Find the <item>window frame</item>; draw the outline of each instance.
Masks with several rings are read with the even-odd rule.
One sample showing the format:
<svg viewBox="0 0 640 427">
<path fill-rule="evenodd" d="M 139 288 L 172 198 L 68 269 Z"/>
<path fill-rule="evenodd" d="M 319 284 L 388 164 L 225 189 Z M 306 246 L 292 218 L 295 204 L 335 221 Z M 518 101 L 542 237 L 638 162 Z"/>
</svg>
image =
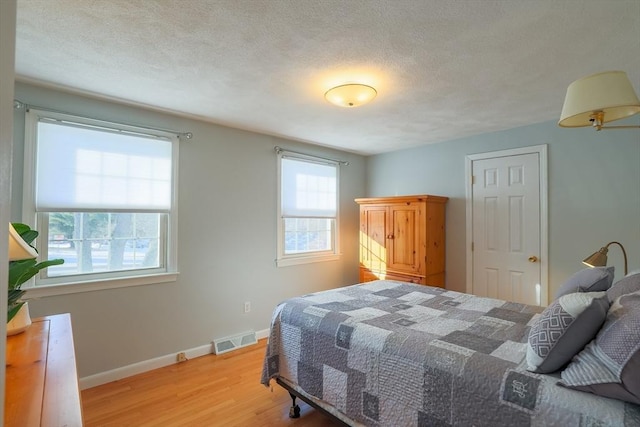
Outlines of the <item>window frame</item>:
<svg viewBox="0 0 640 427">
<path fill-rule="evenodd" d="M 339 162 L 314 156 L 291 152 L 285 150 L 277 151 L 277 247 L 276 266 L 283 267 L 311 263 L 333 261 L 340 259 L 339 221 L 340 213 L 340 164 Z M 333 221 L 332 239 L 333 245 L 332 250 L 303 252 L 292 254 L 285 254 L 285 234 L 284 217 L 282 211 L 282 162 L 283 158 L 305 162 L 334 166 L 336 170 L 336 212 Z"/>
<path fill-rule="evenodd" d="M 35 245 L 45 260 L 48 249 L 47 243 L 42 243 L 43 237 L 48 239 L 48 220 L 49 212 L 36 212 L 35 203 L 37 166 L 38 124 L 41 119 L 72 123 L 98 131 L 128 133 L 169 140 L 171 144 L 172 181 L 171 186 L 171 206 L 166 215 L 161 215 L 160 220 L 164 227 L 160 231 L 160 241 L 163 245 L 164 259 L 160 260 L 160 268 L 128 270 L 48 277 L 44 274 L 39 274 L 24 284 L 21 288 L 27 291 L 26 298 L 31 298 L 134 286 L 171 282 L 176 281 L 178 274 L 177 240 L 178 210 L 178 178 L 179 142 L 178 135 L 169 132 L 116 123 L 58 112 L 34 109 L 29 108 L 25 115 L 24 159 L 22 212 L 23 223 L 36 224 L 34 228 L 41 234 L 36 240 Z M 96 212 L 105 210 L 86 210 L 86 212 Z"/>
</svg>

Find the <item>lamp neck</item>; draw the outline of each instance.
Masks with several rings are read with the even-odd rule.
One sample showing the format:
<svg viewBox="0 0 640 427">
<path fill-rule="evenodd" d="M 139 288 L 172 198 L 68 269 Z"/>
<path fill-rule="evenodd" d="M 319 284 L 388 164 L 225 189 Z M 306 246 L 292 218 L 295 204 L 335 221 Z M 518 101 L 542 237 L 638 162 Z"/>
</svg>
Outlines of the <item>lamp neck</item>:
<svg viewBox="0 0 640 427">
<path fill-rule="evenodd" d="M 606 245 L 606 249 L 607 248 L 611 245 L 614 244 L 618 245 L 621 249 L 623 254 L 624 260 L 624 275 L 626 276 L 628 273 L 628 266 L 627 255 L 625 250 L 622 244 L 616 241 L 612 241 Z"/>
<path fill-rule="evenodd" d="M 608 126 L 604 126 L 604 111 L 594 111 L 590 116 L 589 121 L 592 122 L 592 127 L 597 131 L 611 129 L 640 129 L 640 126 L 632 125 Z"/>
<path fill-rule="evenodd" d="M 598 131 L 599 131 L 603 128 L 604 112 L 602 111 L 595 111 L 590 115 L 590 119 L 588 119 L 592 122 L 592 126 Z"/>
</svg>

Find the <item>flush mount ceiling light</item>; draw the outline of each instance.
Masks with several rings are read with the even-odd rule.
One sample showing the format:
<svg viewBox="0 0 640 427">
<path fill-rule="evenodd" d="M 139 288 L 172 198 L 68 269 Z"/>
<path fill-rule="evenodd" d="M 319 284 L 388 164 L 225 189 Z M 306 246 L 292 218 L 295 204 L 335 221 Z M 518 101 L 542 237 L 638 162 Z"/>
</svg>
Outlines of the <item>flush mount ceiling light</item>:
<svg viewBox="0 0 640 427">
<path fill-rule="evenodd" d="M 348 108 L 360 106 L 369 102 L 375 98 L 378 92 L 373 87 L 362 84 L 345 84 L 329 89 L 325 94 L 325 99 L 335 105 Z"/>
<path fill-rule="evenodd" d="M 628 117 L 640 113 L 640 102 L 625 72 L 621 71 L 610 71 L 596 74 L 579 79 L 570 84 L 568 88 L 560 119 L 558 124 L 562 127 L 574 127 L 593 126 L 596 130 L 620 128 L 640 128 L 640 126 L 604 126 L 605 123 Z"/>
</svg>

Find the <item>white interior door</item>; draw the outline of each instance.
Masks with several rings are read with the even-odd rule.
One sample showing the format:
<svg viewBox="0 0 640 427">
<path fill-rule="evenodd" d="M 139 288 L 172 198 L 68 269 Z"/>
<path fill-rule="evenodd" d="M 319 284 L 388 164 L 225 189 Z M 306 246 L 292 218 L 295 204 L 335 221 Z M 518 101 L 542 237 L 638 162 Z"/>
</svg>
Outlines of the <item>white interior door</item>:
<svg viewBox="0 0 640 427">
<path fill-rule="evenodd" d="M 541 284 L 543 258 L 541 247 L 541 180 L 540 153 L 535 152 L 477 159 L 471 161 L 472 186 L 471 191 L 472 242 L 471 246 L 472 268 L 471 292 L 477 295 L 536 305 L 546 304 L 547 295 L 546 284 Z"/>
</svg>

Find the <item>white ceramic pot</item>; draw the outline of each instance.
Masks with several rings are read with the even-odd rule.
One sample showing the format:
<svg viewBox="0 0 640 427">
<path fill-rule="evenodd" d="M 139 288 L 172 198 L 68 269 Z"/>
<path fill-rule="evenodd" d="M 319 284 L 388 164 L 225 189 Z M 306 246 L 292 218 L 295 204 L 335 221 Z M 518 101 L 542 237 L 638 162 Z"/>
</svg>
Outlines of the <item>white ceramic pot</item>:
<svg viewBox="0 0 640 427">
<path fill-rule="evenodd" d="M 29 313 L 28 302 L 25 302 L 17 313 L 11 321 L 7 323 L 7 336 L 18 334 L 26 330 L 31 324 L 31 319 Z"/>
</svg>

